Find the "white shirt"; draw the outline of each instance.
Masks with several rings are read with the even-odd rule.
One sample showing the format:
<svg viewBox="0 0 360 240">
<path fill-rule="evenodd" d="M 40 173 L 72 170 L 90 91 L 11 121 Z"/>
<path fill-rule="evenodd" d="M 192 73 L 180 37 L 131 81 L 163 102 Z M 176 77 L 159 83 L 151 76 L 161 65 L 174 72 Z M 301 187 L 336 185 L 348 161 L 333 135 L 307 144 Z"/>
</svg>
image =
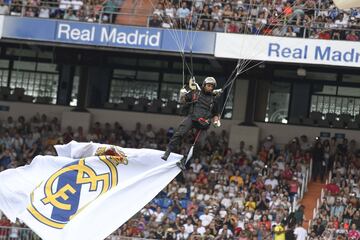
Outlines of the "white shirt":
<svg viewBox="0 0 360 240">
<path fill-rule="evenodd" d="M 61 0 L 60 3 L 59 7 L 61 10 L 65 10 L 69 8 L 70 6 L 71 8 L 71 1 L 65 0 Z"/>
<path fill-rule="evenodd" d="M 39 18 L 49 18 L 50 16 L 50 9 L 46 8 L 41 8 L 39 14 Z"/>
<path fill-rule="evenodd" d="M 232 203 L 230 199 L 228 198 L 223 198 L 221 202 L 221 206 L 222 204 L 226 209 L 230 207 Z"/>
<path fill-rule="evenodd" d="M 213 218 L 214 217 L 209 214 L 204 214 L 200 216 L 199 219 L 201 220 L 202 224 L 202 226 L 206 227 L 207 226 L 210 224 L 213 219 Z"/>
<path fill-rule="evenodd" d="M 2 5 L 4 6 L 0 6 L 0 15 L 5 15 L 9 14 L 9 7 L 6 5 Z"/>
<path fill-rule="evenodd" d="M 276 179 L 266 179 L 264 184 L 267 185 L 271 185 L 273 190 L 274 189 L 278 186 L 278 180 Z"/>
<path fill-rule="evenodd" d="M 307 236 L 307 231 L 302 227 L 297 227 L 294 229 L 294 233 L 296 236 L 297 237 L 296 240 L 305 240 Z"/>
<path fill-rule="evenodd" d="M 76 11 L 80 9 L 83 4 L 83 1 L 72 0 L 71 4 L 74 10 Z"/>
<path fill-rule="evenodd" d="M 175 9 L 173 8 L 165 8 L 165 15 L 171 17 L 169 18 L 173 18 L 175 15 Z"/>
<path fill-rule="evenodd" d="M 202 226 L 197 228 L 197 233 L 201 235 L 202 237 L 206 231 L 206 229 Z"/>
<path fill-rule="evenodd" d="M 164 217 L 164 213 L 163 212 L 157 213 L 159 212 L 155 212 L 154 214 L 156 217 L 155 222 L 160 223 L 162 222 L 162 218 Z"/>
<path fill-rule="evenodd" d="M 185 234 L 186 234 L 190 235 L 194 230 L 194 226 L 191 224 L 185 224 L 183 225 L 185 229 Z"/>
<path fill-rule="evenodd" d="M 200 163 L 196 164 L 197 163 L 192 163 L 190 166 L 192 167 L 194 172 L 197 173 L 199 173 L 202 168 L 202 165 Z"/>
<path fill-rule="evenodd" d="M 228 229 L 226 234 L 228 238 L 233 236 L 233 235 L 232 231 Z M 218 236 L 222 234 L 224 230 L 223 228 L 219 230 L 218 235 Z"/>
</svg>

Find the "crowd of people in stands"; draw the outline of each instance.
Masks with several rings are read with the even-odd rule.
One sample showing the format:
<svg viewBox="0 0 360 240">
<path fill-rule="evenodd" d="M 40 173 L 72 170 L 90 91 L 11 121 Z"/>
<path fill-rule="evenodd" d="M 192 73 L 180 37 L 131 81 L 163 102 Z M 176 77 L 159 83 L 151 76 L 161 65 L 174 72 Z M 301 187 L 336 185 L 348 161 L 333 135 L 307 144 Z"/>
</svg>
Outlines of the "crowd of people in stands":
<svg viewBox="0 0 360 240">
<path fill-rule="evenodd" d="M 336 144 L 335 138 L 331 141 L 326 143 L 324 148 L 325 160 L 331 170 L 330 181 L 325 187 L 325 193 L 321 201 L 316 218 L 315 218 L 311 227 L 311 236 L 321 239 L 347 239 L 351 240 L 356 239 L 360 239 L 360 231 L 359 233 L 360 219 L 359 201 L 360 195 L 360 174 L 359 170 L 360 164 L 360 153 L 354 141 L 350 141 L 349 143 L 345 140 L 339 144 Z"/>
<path fill-rule="evenodd" d="M 359 41 L 360 33 L 360 9 L 341 10 L 335 7 L 331 0 L 322 0 L 318 1 L 310 0 L 260 0 L 256 1 L 250 0 L 223 1 L 219 0 L 193 0 L 189 1 L 167 0 L 159 0 L 154 8 L 153 15 L 149 19 L 149 26 L 171 29 L 182 29 L 206 31 L 269 35 L 278 36 L 299 37 L 340 40 Z M 117 15 L 121 8 L 122 0 L 76 0 L 44 1 L 29 0 L 24 2 L 19 0 L 0 0 L 0 14 L 4 15 L 64 19 L 68 20 L 92 22 L 114 23 Z"/>
<path fill-rule="evenodd" d="M 338 10 L 331 1 L 327 0 L 316 1 L 312 0 L 280 0 L 270 1 L 264 0 L 254 1 L 250 0 L 228 1 L 213 0 L 211 1 L 184 1 L 180 3 L 176 3 L 168 0 L 161 0 L 154 10 L 152 19 L 148 22 L 151 27 L 174 28 L 208 31 L 236 33 L 255 34 L 278 36 L 298 37 L 359 41 L 360 19 L 360 9 Z"/>
<path fill-rule="evenodd" d="M 333 139 L 323 141 L 319 139 L 311 140 L 304 136 L 293 138 L 286 146 L 278 146 L 271 135 L 261 142 L 259 151 L 242 141 L 237 149 L 228 149 L 228 133 L 222 130 L 221 134 L 209 133 L 206 144 L 199 157 L 190 161 L 186 171 L 175 179 L 148 204 L 130 220 L 108 238 L 115 239 L 119 236 L 140 237 L 158 239 L 278 239 L 305 239 L 308 231 L 302 227 L 304 219 L 304 205 L 294 208 L 299 189 L 303 183 L 305 173 L 313 161 L 313 180 L 323 181 L 328 165 L 330 170 L 334 169 L 332 182 L 325 187 L 328 191 L 320 208 L 319 215 L 313 222 L 310 233 L 312 239 L 327 239 L 331 235 L 336 239 L 360 239 L 359 202 L 360 193 L 358 189 L 360 158 L 355 141 Z M 149 124 L 144 126 L 137 122 L 135 129 L 131 130 L 123 129 L 119 123 L 109 124 L 95 123 L 87 135 L 80 126 L 76 131 L 69 127 L 65 132 L 60 132 L 60 124 L 57 118 L 50 119 L 45 115 L 37 115 L 27 121 L 23 116 L 15 120 L 10 117 L 1 123 L 0 132 L 0 169 L 2 170 L 27 164 L 38 154 L 56 154 L 52 145 L 72 141 L 92 141 L 117 145 L 124 147 L 165 149 L 168 141 L 174 132 L 173 128 L 156 130 Z M 179 152 L 186 153 L 193 140 L 191 134 L 184 140 Z M 2 218 L 1 225 L 9 222 Z"/>
<path fill-rule="evenodd" d="M 68 0 L 52 1 L 54 0 L 44 1 L 30 0 L 26 1 L 14 0 L 0 0 L 0 15 L 24 16 L 28 17 L 51 18 L 78 21 L 93 22 L 114 23 L 115 18 L 120 6 L 121 6 L 122 0 Z"/>
</svg>

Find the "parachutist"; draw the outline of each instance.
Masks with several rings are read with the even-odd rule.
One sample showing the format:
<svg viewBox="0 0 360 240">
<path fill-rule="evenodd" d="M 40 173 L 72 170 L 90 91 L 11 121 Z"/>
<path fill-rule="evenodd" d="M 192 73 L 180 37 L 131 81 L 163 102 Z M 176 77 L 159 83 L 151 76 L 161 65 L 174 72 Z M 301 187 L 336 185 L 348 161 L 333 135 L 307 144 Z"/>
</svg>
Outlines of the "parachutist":
<svg viewBox="0 0 360 240">
<path fill-rule="evenodd" d="M 214 94 L 214 90 L 217 84 L 216 80 L 212 77 L 207 77 L 203 82 L 201 87 L 196 83 L 194 78 L 190 79 L 189 84 L 190 91 L 188 91 L 184 88 L 180 90 L 180 103 L 183 104 L 187 111 L 186 117 L 178 127 L 178 128 L 171 139 L 163 156 L 162 159 L 166 161 L 172 151 L 174 151 L 178 145 L 182 142 L 183 137 L 193 128 L 198 130 L 194 145 L 194 157 L 198 156 L 199 150 L 205 145 L 206 131 L 210 126 L 212 121 L 214 127 L 221 127 L 219 109 L 218 111 L 217 97 L 219 93 Z M 198 139 L 199 144 L 195 144 Z"/>
</svg>

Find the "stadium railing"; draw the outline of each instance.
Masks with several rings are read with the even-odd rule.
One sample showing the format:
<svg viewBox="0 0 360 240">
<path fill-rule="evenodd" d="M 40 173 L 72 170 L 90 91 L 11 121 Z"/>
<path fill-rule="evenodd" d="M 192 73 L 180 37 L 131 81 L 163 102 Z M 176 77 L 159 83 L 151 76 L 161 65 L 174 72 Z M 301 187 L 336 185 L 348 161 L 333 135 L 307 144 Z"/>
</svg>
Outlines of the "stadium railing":
<svg viewBox="0 0 360 240">
<path fill-rule="evenodd" d="M 313 161 L 311 160 L 309 164 L 306 168 L 306 170 L 304 174 L 301 179 L 302 184 L 300 186 L 298 189 L 298 193 L 297 194 L 294 198 L 294 200 L 292 203 L 291 212 L 295 212 L 298 207 L 300 202 L 303 198 L 308 189 L 308 184 L 311 178 L 312 168 Z"/>
<path fill-rule="evenodd" d="M 276 16 L 276 23 L 269 22 L 266 24 L 261 24 L 260 26 L 262 30 L 270 30 L 276 27 L 280 29 L 280 36 L 285 36 L 288 27 L 297 28 L 301 28 L 302 36 L 296 36 L 298 37 L 305 38 L 309 36 L 314 37 L 314 32 L 318 33 L 328 31 L 339 31 L 346 33 L 353 31 L 360 37 L 360 29 L 359 20 L 355 19 L 354 21 L 349 20 L 347 28 L 340 25 L 337 27 L 328 28 L 323 26 L 326 22 L 319 22 L 316 20 L 322 10 L 321 8 L 313 8 L 309 9 L 305 8 L 298 8 L 296 5 L 292 14 L 287 16 L 280 14 Z M 115 19 L 119 16 L 134 16 L 147 18 L 147 27 L 152 17 L 148 15 L 156 9 L 153 5 L 153 9 L 139 7 L 136 3 L 138 1 L 134 1 L 133 6 L 125 8 L 121 6 L 114 8 L 116 11 L 109 11 L 107 6 L 94 5 L 94 16 L 97 23 L 116 23 Z M 61 3 L 47 2 L 43 2 L 38 6 L 27 6 L 25 0 L 24 2 L 19 4 L 15 3 L 10 3 L 9 8 L 9 15 L 25 17 L 23 16 L 29 17 L 26 13 L 29 8 L 35 9 L 35 11 L 39 11 L 42 8 L 49 8 L 51 13 L 58 11 L 62 12 L 66 10 L 59 7 Z M 263 12 L 259 10 L 256 13 L 250 16 L 236 17 L 229 17 L 223 16 L 222 20 L 224 24 L 224 32 L 227 32 L 229 24 L 233 22 L 240 26 L 247 26 L 249 21 L 253 21 L 251 24 L 255 25 L 255 20 L 259 19 L 259 15 Z M 298 12 L 306 12 L 309 11 L 314 11 L 314 20 L 310 22 L 301 21 L 301 24 L 293 24 L 296 20 L 297 16 L 302 15 Z M 196 18 L 209 23 L 215 24 L 218 21 L 214 19 L 203 19 L 204 15 L 201 11 L 200 13 L 195 13 Z M 249 8 L 256 7 L 260 9 L 264 5 L 256 5 L 242 4 L 242 8 Z M 250 31 L 241 29 L 240 33 L 251 34 Z M 172 17 L 170 21 L 178 22 L 180 18 Z M 104 20 L 104 15 L 108 16 L 107 20 Z M 275 5 L 271 5 L 267 7 L 274 8 Z M 198 30 L 195 25 L 194 30 Z M 238 6 L 232 8 L 240 8 Z M 162 20 L 163 16 L 159 18 Z"/>
<path fill-rule="evenodd" d="M 9 227 L 5 226 L 0 226 L 0 239 L 3 240 L 41 240 L 41 238 L 34 233 L 30 228 L 28 228 L 13 226 Z M 130 237 L 120 236 L 115 233 L 107 237 L 105 240 L 144 240 L 145 238 Z M 147 240 L 155 240 L 153 239 L 149 239 L 147 238 Z"/>
</svg>

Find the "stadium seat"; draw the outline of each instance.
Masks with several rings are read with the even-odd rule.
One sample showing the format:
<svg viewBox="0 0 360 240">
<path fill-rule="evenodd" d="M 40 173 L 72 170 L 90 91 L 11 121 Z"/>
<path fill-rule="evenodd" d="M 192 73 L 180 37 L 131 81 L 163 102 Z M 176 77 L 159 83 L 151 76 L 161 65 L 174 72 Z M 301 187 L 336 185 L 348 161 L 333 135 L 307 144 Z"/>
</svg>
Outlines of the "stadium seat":
<svg viewBox="0 0 360 240">
<path fill-rule="evenodd" d="M 0 87 L 0 99 L 2 99 L 6 100 L 10 94 L 11 90 L 9 87 Z"/>
<path fill-rule="evenodd" d="M 292 124 L 301 124 L 300 118 L 298 117 L 292 117 L 289 119 L 289 123 Z"/>
<path fill-rule="evenodd" d="M 316 125 L 320 127 L 329 127 L 330 125 L 329 126 L 329 121 L 326 119 L 322 120 L 324 119 L 319 119 L 321 120 L 317 120 Z"/>
<path fill-rule="evenodd" d="M 179 104 L 175 101 L 168 101 L 170 102 L 166 102 L 168 103 L 161 109 L 162 113 L 173 114 L 175 114 L 177 110 L 177 105 Z"/>
<path fill-rule="evenodd" d="M 136 111 L 140 111 L 141 112 L 146 111 L 147 107 L 148 107 L 149 99 L 145 98 L 139 98 L 137 102 L 134 106 L 132 110 Z"/>
<path fill-rule="evenodd" d="M 21 101 L 26 102 L 33 102 L 34 98 L 33 96 L 28 95 L 24 95 L 21 99 Z"/>
<path fill-rule="evenodd" d="M 310 119 L 314 122 L 311 124 L 318 124 L 319 121 L 322 120 L 323 116 L 324 115 L 320 112 L 311 112 L 310 115 Z"/>
<path fill-rule="evenodd" d="M 359 129 L 359 122 L 354 121 L 350 121 L 349 123 L 348 121 L 347 128 L 352 129 Z"/>
<path fill-rule="evenodd" d="M 153 113 L 157 113 L 161 111 L 162 102 L 161 99 L 154 99 L 151 103 L 147 109 L 147 111 Z"/>
<path fill-rule="evenodd" d="M 360 114 L 359 114 L 357 115 L 356 115 L 354 119 L 356 121 L 354 122 L 360 123 Z"/>
<path fill-rule="evenodd" d="M 179 202 L 182 208 L 186 209 L 188 204 L 188 200 L 184 199 L 182 200 L 179 201 Z"/>
<path fill-rule="evenodd" d="M 109 109 L 113 109 L 116 108 L 116 104 L 114 103 L 110 103 L 108 102 L 104 104 L 104 107 Z"/>
<path fill-rule="evenodd" d="M 337 118 L 338 117 L 336 113 L 327 113 L 326 116 L 326 120 L 328 120 L 331 127 L 332 126 L 336 124 L 337 125 L 339 124 L 335 122 L 338 121 Z"/>
<path fill-rule="evenodd" d="M 332 122 L 332 127 L 339 128 L 344 128 L 345 125 L 343 121 L 339 120 L 338 122 L 337 120 Z"/>
<path fill-rule="evenodd" d="M 162 198 L 154 198 L 152 201 L 155 205 L 160 206 L 162 205 Z"/>
<path fill-rule="evenodd" d="M 44 104 L 48 104 L 51 103 L 52 99 L 51 97 L 37 97 L 35 102 L 38 103 Z"/>
<path fill-rule="evenodd" d="M 304 125 L 309 125 L 310 126 L 314 125 L 314 120 L 310 118 L 304 118 L 302 122 Z"/>
<path fill-rule="evenodd" d="M 353 116 L 349 114 L 345 113 L 341 114 L 339 116 L 340 121 L 344 121 L 342 122 L 346 123 L 350 122 L 353 118 Z"/>
<path fill-rule="evenodd" d="M 160 206 L 162 209 L 166 209 L 173 204 L 173 201 L 171 199 L 167 198 L 163 198 Z"/>
<path fill-rule="evenodd" d="M 124 110 L 128 110 L 132 108 L 134 106 L 135 102 L 135 98 L 131 97 L 125 97 L 122 103 L 120 103 L 117 105 L 117 109 Z"/>
</svg>

